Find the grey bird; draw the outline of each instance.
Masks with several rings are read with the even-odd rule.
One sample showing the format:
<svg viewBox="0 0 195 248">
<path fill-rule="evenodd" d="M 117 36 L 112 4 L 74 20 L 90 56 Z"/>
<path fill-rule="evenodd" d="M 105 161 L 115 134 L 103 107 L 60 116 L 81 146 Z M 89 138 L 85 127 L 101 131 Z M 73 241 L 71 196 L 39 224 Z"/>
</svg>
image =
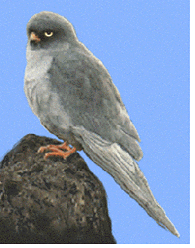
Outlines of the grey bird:
<svg viewBox="0 0 195 248">
<path fill-rule="evenodd" d="M 111 77 L 101 61 L 94 56 L 78 39 L 71 23 L 65 18 L 52 12 L 43 11 L 33 16 L 27 24 L 27 34 L 28 38 L 27 49 L 27 65 L 25 73 L 25 84 L 24 89 L 30 106 L 35 115 L 39 118 L 42 125 L 60 139 L 64 140 L 64 144 L 58 146 L 52 145 L 40 148 L 39 152 L 50 150 L 45 154 L 45 158 L 52 156 L 61 156 L 66 159 L 72 153 L 78 150 L 82 150 L 97 164 L 110 174 L 121 187 L 125 191 L 142 206 L 151 217 L 155 219 L 157 223 L 179 237 L 179 234 L 163 210 L 154 197 L 144 176 L 135 160 L 139 161 L 143 155 L 142 151 L 138 143 L 140 140 L 136 129 L 129 118 L 128 114 L 117 89 L 113 83 Z"/>
</svg>

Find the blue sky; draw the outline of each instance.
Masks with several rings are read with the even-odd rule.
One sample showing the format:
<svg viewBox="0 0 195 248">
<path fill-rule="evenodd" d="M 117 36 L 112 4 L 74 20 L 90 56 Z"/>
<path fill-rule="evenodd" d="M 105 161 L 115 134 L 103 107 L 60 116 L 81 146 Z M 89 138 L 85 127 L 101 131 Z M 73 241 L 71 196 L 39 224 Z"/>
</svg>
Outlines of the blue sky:
<svg viewBox="0 0 195 248">
<path fill-rule="evenodd" d="M 112 222 L 113 233 L 118 243 L 131 244 L 161 243 L 170 244 L 189 243 L 189 227 L 190 223 L 189 206 L 189 104 L 189 0 L 131 0 L 125 1 L 115 0 L 109 1 L 103 0 L 57 1 L 42 0 L 34 1 L 8 1 L 1 0 L 0 53 L 0 66 L 1 70 L 0 87 L 0 143 L 0 159 L 24 136 L 29 133 L 51 137 L 56 137 L 43 128 L 37 118 L 31 111 L 23 91 L 24 72 L 26 64 L 25 52 L 27 39 L 26 34 L 26 25 L 31 16 L 43 10 L 53 11 L 66 17 L 75 27 L 79 40 L 85 44 L 89 50 L 102 61 L 111 75 L 114 83 L 119 90 L 124 103 L 141 139 L 141 145 L 144 155 L 143 159 L 139 162 L 139 166 L 146 177 L 153 193 L 157 200 L 164 209 L 167 215 L 174 224 L 182 237 L 178 238 L 162 228 L 132 199 L 116 184 L 113 178 L 96 165 L 82 152 L 80 153 L 96 176 L 101 180 L 107 192 L 109 212 Z"/>
</svg>

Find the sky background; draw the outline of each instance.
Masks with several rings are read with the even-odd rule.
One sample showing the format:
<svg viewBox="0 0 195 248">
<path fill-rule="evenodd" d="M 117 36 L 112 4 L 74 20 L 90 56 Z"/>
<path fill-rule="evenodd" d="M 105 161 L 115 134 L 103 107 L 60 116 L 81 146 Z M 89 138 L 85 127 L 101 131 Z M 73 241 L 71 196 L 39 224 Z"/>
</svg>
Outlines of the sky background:
<svg viewBox="0 0 195 248">
<path fill-rule="evenodd" d="M 0 159 L 25 135 L 31 133 L 56 138 L 43 127 L 36 116 L 32 112 L 27 102 L 23 89 L 26 60 L 25 55 L 27 38 L 26 33 L 26 25 L 32 15 L 44 10 L 53 11 L 66 17 L 74 26 L 79 39 L 95 56 L 101 60 L 110 73 L 114 83 L 118 88 L 124 103 L 141 139 L 141 147 L 145 156 L 138 164 L 145 176 L 155 197 L 179 232 L 182 237 L 178 238 L 162 228 L 132 199 L 115 182 L 112 177 L 95 164 L 82 152 L 80 153 L 92 171 L 102 182 L 107 192 L 109 213 L 112 221 L 113 234 L 119 244 L 131 244 L 162 243 L 171 244 L 190 243 L 189 230 L 190 225 L 189 204 L 189 72 L 189 1 L 185 0 L 109 0 L 51 1 L 47 0 L 29 1 L 17 1 L 1 0 L 0 14 L 1 18 L 0 33 L 0 66 L 1 70 L 0 85 Z"/>
</svg>

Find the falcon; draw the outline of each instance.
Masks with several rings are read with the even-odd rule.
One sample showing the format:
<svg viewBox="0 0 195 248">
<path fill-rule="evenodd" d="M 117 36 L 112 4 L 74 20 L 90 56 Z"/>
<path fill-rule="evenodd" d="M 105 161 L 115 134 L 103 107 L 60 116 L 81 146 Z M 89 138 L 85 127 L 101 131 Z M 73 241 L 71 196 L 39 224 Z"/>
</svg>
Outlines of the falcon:
<svg viewBox="0 0 195 248">
<path fill-rule="evenodd" d="M 45 154 L 45 159 L 51 156 L 60 156 L 65 159 L 71 154 L 77 151 L 83 150 L 88 157 L 110 174 L 121 187 L 125 191 L 142 206 L 151 217 L 155 219 L 157 223 L 179 237 L 179 234 L 160 206 L 155 199 L 144 176 L 136 162 L 142 158 L 143 154 L 139 145 L 140 139 L 136 129 L 130 119 L 116 87 L 113 83 L 110 75 L 100 60 L 95 57 L 78 39 L 71 23 L 65 18 L 52 12 L 43 11 L 33 16 L 27 24 L 27 33 L 28 39 L 26 56 L 27 61 L 24 90 L 30 106 L 33 112 L 39 119 L 42 125 L 50 132 L 65 142 L 61 145 L 51 145 L 44 147 L 40 147 L 39 152 L 47 151 Z"/>
</svg>

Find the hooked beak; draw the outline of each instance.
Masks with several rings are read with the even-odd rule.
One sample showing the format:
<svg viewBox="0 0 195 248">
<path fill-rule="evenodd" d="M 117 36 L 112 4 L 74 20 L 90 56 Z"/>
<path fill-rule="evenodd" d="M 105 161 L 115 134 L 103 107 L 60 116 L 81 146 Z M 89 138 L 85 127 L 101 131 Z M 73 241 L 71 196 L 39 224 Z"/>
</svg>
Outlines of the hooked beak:
<svg viewBox="0 0 195 248">
<path fill-rule="evenodd" d="M 36 42 L 37 43 L 41 41 L 41 39 L 33 32 L 31 32 L 30 36 L 30 40 Z"/>
</svg>

